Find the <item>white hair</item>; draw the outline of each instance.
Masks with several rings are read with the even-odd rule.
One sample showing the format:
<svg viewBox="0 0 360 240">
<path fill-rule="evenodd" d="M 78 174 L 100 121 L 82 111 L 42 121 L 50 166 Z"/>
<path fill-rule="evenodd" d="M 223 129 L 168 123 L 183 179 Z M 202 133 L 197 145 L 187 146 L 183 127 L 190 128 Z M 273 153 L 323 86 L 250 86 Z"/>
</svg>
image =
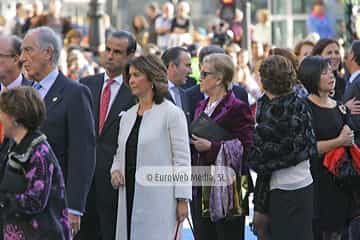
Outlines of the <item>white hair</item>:
<svg viewBox="0 0 360 240">
<path fill-rule="evenodd" d="M 52 48 L 53 52 L 53 54 L 51 58 L 51 62 L 55 65 L 58 65 L 61 50 L 62 46 L 60 38 L 61 37 L 50 28 L 45 26 L 42 27 L 34 28 L 35 29 L 30 29 L 26 35 L 29 35 L 35 33 L 37 36 L 37 41 L 40 48 L 43 49 Z"/>
</svg>

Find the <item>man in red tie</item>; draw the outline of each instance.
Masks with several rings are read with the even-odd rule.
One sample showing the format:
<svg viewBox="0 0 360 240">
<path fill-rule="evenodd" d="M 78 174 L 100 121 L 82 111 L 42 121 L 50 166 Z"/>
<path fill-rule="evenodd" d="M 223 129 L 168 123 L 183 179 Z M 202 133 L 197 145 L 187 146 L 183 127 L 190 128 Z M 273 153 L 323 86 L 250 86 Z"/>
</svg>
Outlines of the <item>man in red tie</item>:
<svg viewBox="0 0 360 240">
<path fill-rule="evenodd" d="M 124 31 L 120 31 L 111 33 L 106 42 L 105 59 L 103 65 L 107 72 L 88 77 L 80 80 L 80 82 L 88 86 L 93 95 L 94 103 L 94 107 L 93 111 L 95 120 L 95 126 L 97 134 L 96 167 L 95 174 L 88 198 L 86 210 L 82 223 L 80 232 L 76 239 L 87 240 L 98 239 L 107 240 L 111 240 L 115 239 L 115 232 L 117 212 L 117 203 L 118 195 L 117 190 L 113 189 L 110 182 L 110 170 L 117 147 L 117 141 L 119 129 L 119 122 L 122 112 L 127 110 L 135 103 L 135 99 L 130 90 L 123 82 L 122 72 L 127 61 L 133 57 L 136 50 L 136 42 L 134 37 L 131 33 Z"/>
</svg>

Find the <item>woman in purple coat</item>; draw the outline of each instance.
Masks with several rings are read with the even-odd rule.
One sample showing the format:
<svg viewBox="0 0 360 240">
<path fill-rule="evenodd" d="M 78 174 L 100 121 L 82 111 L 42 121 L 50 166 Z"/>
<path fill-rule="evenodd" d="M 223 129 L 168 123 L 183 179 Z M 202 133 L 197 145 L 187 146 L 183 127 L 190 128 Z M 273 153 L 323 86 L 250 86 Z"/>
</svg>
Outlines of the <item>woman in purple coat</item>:
<svg viewBox="0 0 360 240">
<path fill-rule="evenodd" d="M 2 235 L 5 240 L 71 240 L 66 199 L 64 179 L 59 163 L 46 139 L 45 135 L 37 130 L 45 117 L 45 106 L 35 89 L 28 87 L 20 87 L 2 92 L 0 96 L 0 121 L 3 126 L 5 136 L 11 139 L 13 143 L 10 149 L 8 160 L 3 177 L 0 184 L 0 209 L 2 225 Z"/>
<path fill-rule="evenodd" d="M 247 187 L 249 183 L 247 165 L 245 160 L 250 146 L 252 142 L 252 136 L 254 124 L 249 106 L 235 97 L 234 93 L 230 90 L 234 73 L 234 65 L 230 57 L 224 54 L 211 54 L 204 59 L 202 65 L 200 81 L 200 90 L 209 97 L 205 100 L 199 102 L 195 111 L 193 124 L 195 124 L 200 115 L 204 114 L 211 118 L 220 127 L 230 136 L 226 139 L 218 141 L 212 141 L 192 134 L 192 142 L 196 150 L 193 154 L 192 159 L 193 165 L 208 167 L 213 165 L 220 166 L 231 167 L 238 177 L 231 185 L 227 185 L 222 188 L 221 193 L 216 191 L 220 188 L 211 186 L 209 192 L 206 192 L 207 186 L 195 187 L 193 195 L 194 207 L 192 213 L 194 221 L 196 239 L 219 240 L 243 239 L 244 221 L 244 217 L 248 212 L 248 203 L 247 194 L 249 189 Z M 223 199 L 230 199 L 225 203 Z M 241 185 L 245 187 L 241 189 Z"/>
</svg>

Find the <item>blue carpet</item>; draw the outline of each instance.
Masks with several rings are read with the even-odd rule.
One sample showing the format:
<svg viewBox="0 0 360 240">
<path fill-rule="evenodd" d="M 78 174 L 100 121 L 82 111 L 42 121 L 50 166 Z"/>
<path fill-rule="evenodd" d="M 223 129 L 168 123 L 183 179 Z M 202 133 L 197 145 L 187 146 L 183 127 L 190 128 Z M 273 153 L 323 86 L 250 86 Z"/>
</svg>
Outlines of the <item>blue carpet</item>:
<svg viewBox="0 0 360 240">
<path fill-rule="evenodd" d="M 188 228 L 183 228 L 182 235 L 182 240 L 193 240 L 193 238 L 191 230 Z M 256 238 L 252 233 L 249 226 L 246 226 L 245 229 L 245 240 L 256 240 Z"/>
</svg>

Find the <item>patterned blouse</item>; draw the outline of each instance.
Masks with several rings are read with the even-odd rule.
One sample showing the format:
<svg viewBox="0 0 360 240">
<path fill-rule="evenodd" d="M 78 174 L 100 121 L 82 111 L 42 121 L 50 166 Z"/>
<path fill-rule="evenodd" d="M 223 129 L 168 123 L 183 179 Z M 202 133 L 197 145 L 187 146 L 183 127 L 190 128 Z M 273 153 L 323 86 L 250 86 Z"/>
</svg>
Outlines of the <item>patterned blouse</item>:
<svg viewBox="0 0 360 240">
<path fill-rule="evenodd" d="M 47 239 L 56 240 L 71 240 L 64 180 L 60 166 L 56 157 L 47 141 L 45 136 L 39 132 L 35 131 L 29 133 L 22 139 L 20 143 L 13 146 L 10 150 L 8 161 L 3 179 L 1 184 L 0 201 L 3 229 L 3 236 L 5 240 L 43 240 Z M 7 172 L 17 172 L 20 178 L 25 180 L 26 186 L 23 191 L 15 190 L 14 185 L 9 183 L 15 180 L 8 181 L 7 176 L 11 176 Z"/>
</svg>

